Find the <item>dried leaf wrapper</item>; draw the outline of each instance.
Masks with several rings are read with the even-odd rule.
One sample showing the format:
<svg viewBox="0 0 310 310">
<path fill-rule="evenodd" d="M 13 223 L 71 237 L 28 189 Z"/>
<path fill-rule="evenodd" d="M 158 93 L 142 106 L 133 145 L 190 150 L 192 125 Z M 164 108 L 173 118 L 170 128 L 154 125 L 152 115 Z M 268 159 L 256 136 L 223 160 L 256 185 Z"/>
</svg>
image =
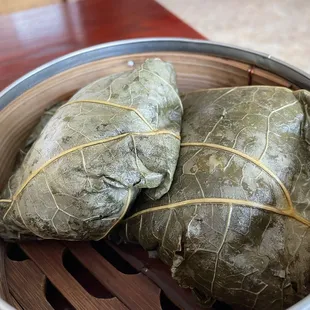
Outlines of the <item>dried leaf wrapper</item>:
<svg viewBox="0 0 310 310">
<path fill-rule="evenodd" d="M 158 59 L 149 59 L 137 69 L 97 80 L 79 91 L 65 104 L 59 108 L 44 128 L 40 135 L 27 154 L 22 165 L 12 177 L 0 201 L 2 222 L 0 236 L 6 239 L 18 239 L 27 236 L 73 240 L 101 239 L 113 228 L 124 215 L 141 189 L 148 189 L 148 195 L 154 199 L 159 198 L 169 190 L 174 173 L 180 146 L 180 129 L 182 113 L 182 106 L 176 85 L 175 73 L 172 66 Z"/>
<path fill-rule="evenodd" d="M 181 152 L 173 183 L 169 192 L 158 201 L 154 201 L 145 196 L 139 198 L 135 204 L 136 212 L 125 221 L 121 233 L 127 241 L 139 242 L 148 251 L 157 250 L 159 257 L 171 267 L 172 275 L 182 287 L 190 287 L 203 296 L 211 296 L 228 304 L 237 309 L 284 309 L 310 293 L 310 238 L 309 234 L 310 218 L 309 193 L 310 168 L 309 159 L 309 112 L 310 94 L 306 91 L 291 91 L 282 87 L 254 86 L 246 87 L 216 89 L 194 92 L 183 97 L 184 112 L 182 134 Z"/>
</svg>

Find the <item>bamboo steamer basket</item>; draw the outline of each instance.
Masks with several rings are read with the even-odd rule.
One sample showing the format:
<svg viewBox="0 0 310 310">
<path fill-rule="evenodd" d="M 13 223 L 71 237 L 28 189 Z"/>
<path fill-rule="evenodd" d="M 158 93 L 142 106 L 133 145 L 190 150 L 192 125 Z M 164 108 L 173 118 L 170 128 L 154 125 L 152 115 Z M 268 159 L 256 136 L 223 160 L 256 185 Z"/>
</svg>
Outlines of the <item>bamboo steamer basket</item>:
<svg viewBox="0 0 310 310">
<path fill-rule="evenodd" d="M 302 88 L 310 90 L 310 76 L 303 72 L 269 55 L 207 41 L 176 38 L 153 38 L 119 41 L 95 46 L 72 53 L 48 63 L 25 75 L 5 89 L 0 94 L 0 190 L 5 185 L 11 173 L 17 153 L 44 111 L 60 100 L 68 98 L 80 88 L 101 77 L 131 69 L 140 64 L 147 58 L 158 57 L 173 64 L 176 70 L 178 86 L 181 92 L 209 88 L 250 85 L 271 85 L 297 89 Z M 54 240 L 5 245 L 1 253 L 0 276 L 0 290 L 1 296 L 0 309 L 46 309 L 50 310 L 55 309 L 157 309 L 199 309 L 190 291 L 179 288 L 170 276 L 168 268 L 156 259 L 150 259 L 145 251 L 136 246 L 115 246 L 107 241 L 91 242 L 59 242 Z M 294 310 L 310 309 L 310 296 L 289 309 Z M 224 304 L 217 302 L 213 309 L 228 309 Z"/>
</svg>

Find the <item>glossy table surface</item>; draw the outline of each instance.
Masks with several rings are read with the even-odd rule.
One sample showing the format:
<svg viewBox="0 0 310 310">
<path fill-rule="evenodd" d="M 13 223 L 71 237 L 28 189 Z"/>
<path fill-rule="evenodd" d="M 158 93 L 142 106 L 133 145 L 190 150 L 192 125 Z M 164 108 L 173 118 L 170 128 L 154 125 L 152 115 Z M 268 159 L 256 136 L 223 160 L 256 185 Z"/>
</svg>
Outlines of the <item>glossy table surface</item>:
<svg viewBox="0 0 310 310">
<path fill-rule="evenodd" d="M 101 43 L 123 39 L 147 37 L 183 37 L 200 39 L 204 37 L 153 0 L 82 0 L 61 4 L 51 5 L 43 7 L 0 16 L 0 91 L 15 80 L 31 70 L 53 59 L 73 51 L 89 46 Z"/>
</svg>

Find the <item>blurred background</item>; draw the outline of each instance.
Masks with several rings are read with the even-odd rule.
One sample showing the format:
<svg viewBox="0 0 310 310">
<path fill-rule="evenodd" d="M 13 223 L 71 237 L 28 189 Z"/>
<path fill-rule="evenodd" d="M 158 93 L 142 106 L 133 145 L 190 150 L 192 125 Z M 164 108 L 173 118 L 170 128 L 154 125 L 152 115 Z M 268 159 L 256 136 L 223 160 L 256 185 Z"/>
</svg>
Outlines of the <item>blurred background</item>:
<svg viewBox="0 0 310 310">
<path fill-rule="evenodd" d="M 310 0 L 151 0 L 0 0 L 0 90 L 22 75 L 42 64 L 57 57 L 88 46 L 111 41 L 133 38 L 164 36 L 200 39 L 206 38 L 210 40 L 231 44 L 252 49 L 269 54 L 301 69 L 310 73 L 310 41 L 309 36 L 310 14 Z"/>
<path fill-rule="evenodd" d="M 6 14 L 34 8 L 45 6 L 45 5 L 58 4 L 64 2 L 77 1 L 79 0 L 0 0 L 0 14 Z"/>
<path fill-rule="evenodd" d="M 252 49 L 270 54 L 275 57 L 279 58 L 310 73 L 310 0 L 188 0 L 156 0 L 195 29 L 212 40 L 228 43 Z"/>
</svg>

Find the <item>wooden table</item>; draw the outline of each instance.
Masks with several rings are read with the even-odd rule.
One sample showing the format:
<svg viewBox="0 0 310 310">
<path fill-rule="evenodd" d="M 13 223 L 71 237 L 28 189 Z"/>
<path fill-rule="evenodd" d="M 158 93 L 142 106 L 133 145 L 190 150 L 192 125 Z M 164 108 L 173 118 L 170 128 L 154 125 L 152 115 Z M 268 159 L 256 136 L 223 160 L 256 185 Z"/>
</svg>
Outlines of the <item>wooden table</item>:
<svg viewBox="0 0 310 310">
<path fill-rule="evenodd" d="M 195 38 L 200 39 L 204 37 L 153 0 L 81 0 L 81 1 L 52 5 L 7 15 L 0 16 L 0 91 L 16 79 L 33 69 L 57 57 L 88 46 L 111 41 L 131 38 L 165 36 Z"/>
</svg>

